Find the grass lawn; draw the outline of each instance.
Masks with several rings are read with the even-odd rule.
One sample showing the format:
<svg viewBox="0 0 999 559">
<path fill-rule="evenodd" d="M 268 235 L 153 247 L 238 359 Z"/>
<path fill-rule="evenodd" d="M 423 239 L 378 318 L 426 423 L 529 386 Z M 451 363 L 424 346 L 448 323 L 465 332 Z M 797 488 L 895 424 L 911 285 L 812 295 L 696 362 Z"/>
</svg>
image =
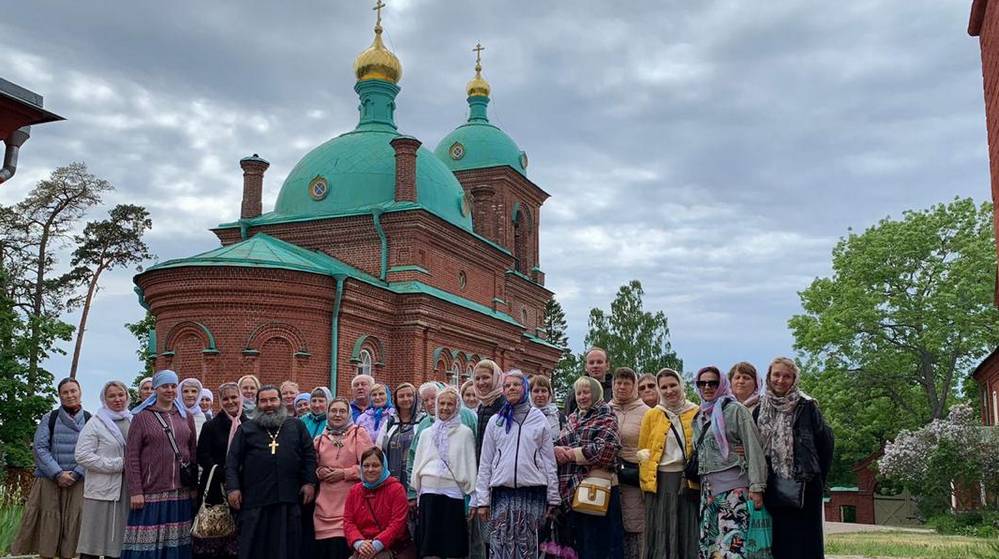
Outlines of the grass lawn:
<svg viewBox="0 0 999 559">
<path fill-rule="evenodd" d="M 866 532 L 862 533 L 836 534 L 827 535 L 825 549 L 826 555 L 853 556 L 861 556 L 871 558 L 889 557 L 896 558 L 929 559 L 958 559 L 999 558 L 999 541 L 957 536 L 901 532 Z"/>
</svg>

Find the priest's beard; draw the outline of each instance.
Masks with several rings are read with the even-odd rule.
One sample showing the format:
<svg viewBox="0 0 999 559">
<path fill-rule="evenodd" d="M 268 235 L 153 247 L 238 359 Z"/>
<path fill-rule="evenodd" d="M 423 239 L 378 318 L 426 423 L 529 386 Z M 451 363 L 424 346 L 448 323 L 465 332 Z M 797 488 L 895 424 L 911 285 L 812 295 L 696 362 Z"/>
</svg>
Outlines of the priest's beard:
<svg viewBox="0 0 999 559">
<path fill-rule="evenodd" d="M 262 427 L 266 429 L 275 429 L 280 427 L 288 417 L 288 410 L 282 405 L 275 410 L 263 412 L 258 408 L 256 417 L 252 420 L 257 423 Z"/>
</svg>

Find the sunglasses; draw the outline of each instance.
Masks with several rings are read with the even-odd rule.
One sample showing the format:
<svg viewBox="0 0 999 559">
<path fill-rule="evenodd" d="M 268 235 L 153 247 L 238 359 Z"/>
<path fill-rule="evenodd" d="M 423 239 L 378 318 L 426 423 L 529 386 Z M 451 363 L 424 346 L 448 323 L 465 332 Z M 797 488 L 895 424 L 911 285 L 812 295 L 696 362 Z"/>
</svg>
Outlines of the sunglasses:
<svg viewBox="0 0 999 559">
<path fill-rule="evenodd" d="M 714 380 L 707 381 L 697 381 L 695 386 L 702 388 L 716 388 L 720 385 L 720 381 Z"/>
</svg>

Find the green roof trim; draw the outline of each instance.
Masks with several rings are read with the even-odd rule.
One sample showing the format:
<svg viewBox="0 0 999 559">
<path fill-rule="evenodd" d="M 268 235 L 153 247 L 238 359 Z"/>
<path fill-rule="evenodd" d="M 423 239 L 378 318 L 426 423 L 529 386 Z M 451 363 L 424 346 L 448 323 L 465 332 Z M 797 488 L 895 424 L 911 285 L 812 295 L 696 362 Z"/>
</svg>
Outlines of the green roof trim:
<svg viewBox="0 0 999 559">
<path fill-rule="evenodd" d="M 397 266 L 389 268 L 388 272 L 415 272 L 424 274 L 431 275 L 429 271 L 420 266 L 416 265 L 407 265 L 403 266 Z"/>
<path fill-rule="evenodd" d="M 523 337 L 534 343 L 552 348 L 561 351 L 565 351 L 566 348 L 562 348 L 548 341 L 536 336 L 526 332 L 524 332 Z"/>
<path fill-rule="evenodd" d="M 400 282 L 391 283 L 389 287 L 394 292 L 402 294 L 425 294 L 439 299 L 491 317 L 516 326 L 521 327 L 523 326 L 509 315 L 492 309 L 486 306 L 417 281 Z"/>
<path fill-rule="evenodd" d="M 853 486 L 835 486 L 830 488 L 830 492 L 858 492 L 860 491 L 859 487 Z"/>
<path fill-rule="evenodd" d="M 361 335 L 355 342 L 353 346 L 350 361 L 353 363 L 360 363 L 360 352 L 365 342 L 371 339 L 378 350 L 377 363 L 381 364 L 385 354 L 384 344 L 378 338 L 371 335 Z"/>
</svg>

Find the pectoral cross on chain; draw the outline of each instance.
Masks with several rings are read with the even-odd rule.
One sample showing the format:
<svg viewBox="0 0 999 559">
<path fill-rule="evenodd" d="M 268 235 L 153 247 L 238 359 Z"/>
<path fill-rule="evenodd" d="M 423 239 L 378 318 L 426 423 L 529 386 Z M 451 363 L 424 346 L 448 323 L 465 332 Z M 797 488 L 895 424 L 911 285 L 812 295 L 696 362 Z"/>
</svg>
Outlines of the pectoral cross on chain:
<svg viewBox="0 0 999 559">
<path fill-rule="evenodd" d="M 276 439 L 276 437 L 272 437 L 272 441 L 271 442 L 268 446 L 269 446 L 271 450 L 271 454 L 275 456 L 277 448 L 279 444 Z"/>
</svg>

